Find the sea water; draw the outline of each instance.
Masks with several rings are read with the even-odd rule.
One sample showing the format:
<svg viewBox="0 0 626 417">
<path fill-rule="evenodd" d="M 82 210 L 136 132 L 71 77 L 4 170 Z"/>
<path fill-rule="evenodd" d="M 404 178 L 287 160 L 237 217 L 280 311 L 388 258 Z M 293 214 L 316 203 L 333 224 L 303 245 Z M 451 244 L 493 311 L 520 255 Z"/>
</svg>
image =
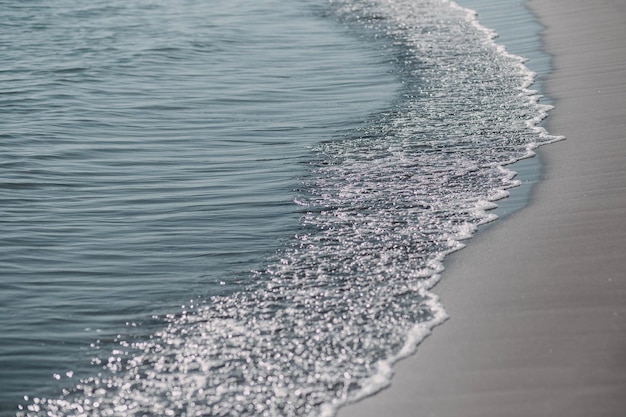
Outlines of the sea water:
<svg viewBox="0 0 626 417">
<path fill-rule="evenodd" d="M 529 88 L 534 78 L 520 58 L 505 51 L 469 10 L 444 0 L 265 0 L 155 2 L 148 0 L 60 1 L 2 2 L 0 160 L 0 314 L 0 410 L 3 415 L 132 415 L 301 416 L 330 415 L 339 406 L 373 392 L 388 384 L 393 361 L 411 352 L 432 327 L 445 321 L 446 313 L 431 290 L 443 268 L 443 258 L 495 215 L 487 211 L 518 182 L 504 165 L 529 156 L 536 145 L 554 140 L 537 125 L 548 109 Z"/>
</svg>

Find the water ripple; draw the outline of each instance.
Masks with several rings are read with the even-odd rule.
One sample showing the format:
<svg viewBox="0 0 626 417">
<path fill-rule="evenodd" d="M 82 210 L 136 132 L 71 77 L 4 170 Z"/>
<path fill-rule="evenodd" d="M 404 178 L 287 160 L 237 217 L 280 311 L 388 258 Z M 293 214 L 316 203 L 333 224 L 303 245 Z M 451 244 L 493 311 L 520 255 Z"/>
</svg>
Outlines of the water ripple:
<svg viewBox="0 0 626 417">
<path fill-rule="evenodd" d="M 259 269 L 247 287 L 185 306 L 181 313 L 167 316 L 167 326 L 146 339 L 118 338 L 116 350 L 93 360 L 102 370 L 99 375 L 86 378 L 59 398 L 34 401 L 22 415 L 138 415 L 307 416 L 332 414 L 336 407 L 381 388 L 389 381 L 391 363 L 410 352 L 431 329 L 446 317 L 431 288 L 441 272 L 444 255 L 460 248 L 479 225 L 494 219 L 486 210 L 517 183 L 503 165 L 530 156 L 532 148 L 555 139 L 536 126 L 550 108 L 538 103 L 539 96 L 528 88 L 534 77 L 519 57 L 510 55 L 492 41 L 493 34 L 480 27 L 470 12 L 446 1 L 381 0 L 377 1 L 337 0 L 331 3 L 332 12 L 348 26 L 367 28 L 372 38 L 383 39 L 391 50 L 403 88 L 393 108 L 341 140 L 322 141 L 296 201 L 302 209 L 301 230 L 277 252 L 274 261 Z"/>
</svg>

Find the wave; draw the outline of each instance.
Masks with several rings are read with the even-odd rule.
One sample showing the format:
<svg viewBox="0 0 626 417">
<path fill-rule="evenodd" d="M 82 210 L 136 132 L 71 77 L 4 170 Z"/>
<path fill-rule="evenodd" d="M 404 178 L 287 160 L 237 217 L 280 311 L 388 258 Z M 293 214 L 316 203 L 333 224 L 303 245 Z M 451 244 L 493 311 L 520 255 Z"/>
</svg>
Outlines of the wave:
<svg viewBox="0 0 626 417">
<path fill-rule="evenodd" d="M 462 248 L 479 226 L 496 219 L 489 210 L 518 183 L 506 165 L 532 155 L 533 148 L 559 139 L 538 126 L 551 107 L 541 104 L 538 93 L 530 89 L 535 75 L 523 65 L 524 60 L 494 43 L 495 33 L 481 26 L 473 12 L 446 0 L 336 0 L 329 3 L 333 15 L 345 24 L 365 28 L 371 39 L 382 39 L 389 49 L 396 75 L 404 85 L 392 108 L 374 117 L 368 125 L 339 140 L 320 143 L 295 202 L 302 208 L 301 229 L 263 270 L 256 271 L 245 290 L 193 302 L 178 314 L 168 316 L 165 328 L 147 338 L 117 341 L 118 347 L 105 357 L 93 359 L 102 371 L 65 391 L 59 399 L 33 399 L 18 416 L 57 415 L 110 415 L 331 416 L 340 406 L 374 393 L 390 383 L 393 362 L 410 354 L 433 328 L 446 320 L 446 312 L 432 289 L 441 275 L 445 255 Z"/>
</svg>

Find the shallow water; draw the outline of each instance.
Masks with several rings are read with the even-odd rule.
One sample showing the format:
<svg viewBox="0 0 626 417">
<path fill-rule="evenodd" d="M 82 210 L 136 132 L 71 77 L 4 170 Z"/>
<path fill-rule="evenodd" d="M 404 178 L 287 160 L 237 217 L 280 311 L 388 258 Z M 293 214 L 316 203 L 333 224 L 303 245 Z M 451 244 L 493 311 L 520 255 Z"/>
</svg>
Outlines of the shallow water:
<svg viewBox="0 0 626 417">
<path fill-rule="evenodd" d="M 543 49 L 541 38 L 542 25 L 527 7 L 525 2 L 515 0 L 499 1 L 487 0 L 460 0 L 456 2 L 464 7 L 477 11 L 477 16 L 481 24 L 497 33 L 496 43 L 505 46 L 507 51 L 524 58 L 524 65 L 535 73 L 532 89 L 536 90 L 541 94 L 544 90 L 544 78 L 551 72 L 551 58 Z M 533 187 L 542 179 L 543 167 L 539 155 L 535 157 L 521 160 L 506 167 L 517 173 L 516 178 L 520 185 L 508 190 L 510 196 L 497 202 L 498 206 L 491 212 L 503 219 L 524 207 L 532 197 Z M 541 103 L 549 105 L 553 104 L 550 96 L 541 96 Z M 488 230 L 487 226 L 480 230 Z"/>
<path fill-rule="evenodd" d="M 502 165 L 528 156 L 533 147 L 554 139 L 535 126 L 548 110 L 528 88 L 533 76 L 517 57 L 504 52 L 469 12 L 443 0 L 335 1 L 203 2 L 191 0 L 170 5 L 141 1 L 8 3 L 3 48 L 11 64 L 2 69 L 4 118 L 0 127 L 3 137 L 2 234 L 0 312 L 4 317 L 0 350 L 0 409 L 8 416 L 25 394 L 26 415 L 248 415 L 328 415 L 338 406 L 388 384 L 389 364 L 409 351 L 446 317 L 431 288 L 438 278 L 444 257 L 494 215 L 484 212 L 517 183 Z"/>
</svg>

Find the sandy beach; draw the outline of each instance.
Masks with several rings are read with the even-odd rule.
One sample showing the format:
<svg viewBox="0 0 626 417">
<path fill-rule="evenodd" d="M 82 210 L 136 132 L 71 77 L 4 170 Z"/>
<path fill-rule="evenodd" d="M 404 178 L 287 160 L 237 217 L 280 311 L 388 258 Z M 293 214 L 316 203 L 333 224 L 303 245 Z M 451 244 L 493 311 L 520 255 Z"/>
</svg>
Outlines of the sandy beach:
<svg viewBox="0 0 626 417">
<path fill-rule="evenodd" d="M 529 206 L 475 236 L 466 248 L 448 258 L 442 282 L 435 288 L 451 318 L 419 346 L 417 354 L 396 364 L 391 388 L 340 410 L 339 417 L 395 416 L 480 417 L 524 416 L 617 417 L 626 415 L 626 2 L 615 0 L 593 2 L 582 0 L 530 0 L 530 7 L 546 27 L 543 36 L 546 51 L 553 56 L 553 71 L 546 81 L 546 94 L 554 98 L 556 107 L 551 113 L 546 125 L 551 134 L 567 136 L 567 140 L 543 147 L 537 152 L 544 165 L 543 180 L 535 187 Z"/>
</svg>

